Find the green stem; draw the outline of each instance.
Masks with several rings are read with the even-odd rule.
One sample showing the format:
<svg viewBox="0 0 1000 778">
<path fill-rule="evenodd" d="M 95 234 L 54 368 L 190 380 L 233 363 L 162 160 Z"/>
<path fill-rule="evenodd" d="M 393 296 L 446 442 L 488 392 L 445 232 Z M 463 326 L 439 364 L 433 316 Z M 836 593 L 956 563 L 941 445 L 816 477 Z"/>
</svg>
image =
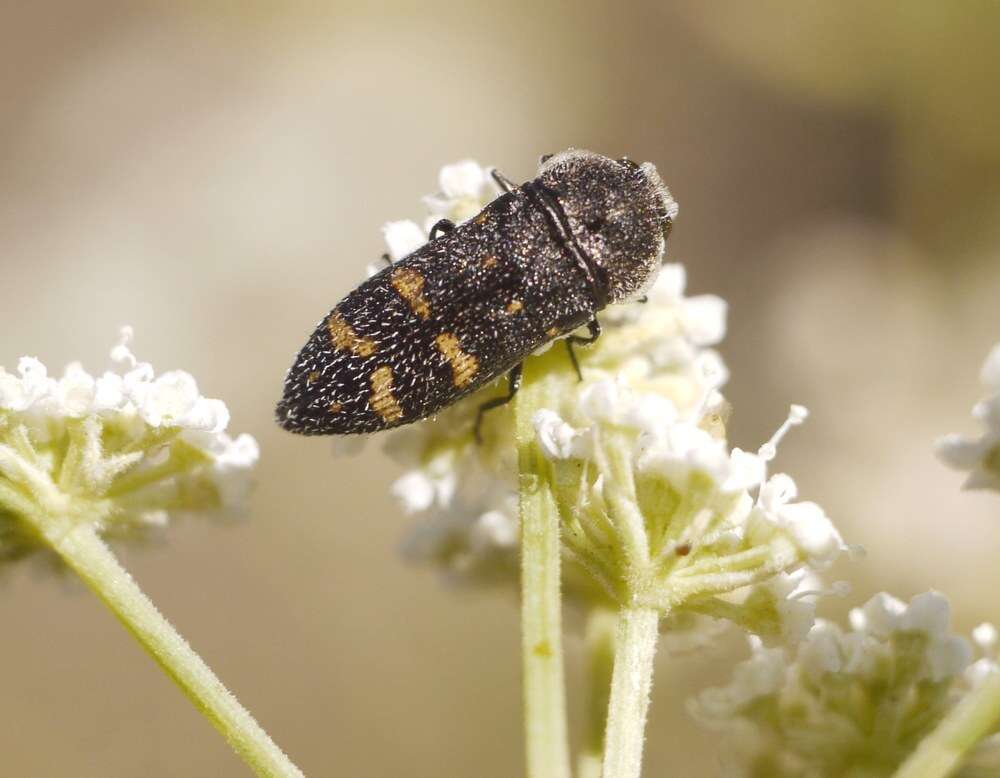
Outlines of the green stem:
<svg viewBox="0 0 1000 778">
<path fill-rule="evenodd" d="M 615 642 L 617 620 L 615 612 L 602 608 L 589 611 L 585 636 L 586 668 L 585 707 L 586 711 L 585 732 L 578 763 L 578 778 L 602 778 L 605 734 L 614 664 Z"/>
<path fill-rule="evenodd" d="M 552 490 L 549 464 L 536 443 L 532 417 L 545 403 L 546 371 L 538 364 L 547 361 L 543 358 L 526 360 L 521 388 L 515 399 L 516 431 L 518 454 L 521 537 L 522 644 L 527 774 L 529 778 L 570 778 L 561 631 L 559 514 Z"/>
<path fill-rule="evenodd" d="M 260 776 L 302 777 L 302 773 L 288 758 L 157 609 L 89 524 L 76 524 L 40 520 L 32 521 L 52 548 L 107 606 L 199 710 L 208 718 L 240 756 Z"/>
<path fill-rule="evenodd" d="M 991 673 L 982 683 L 966 695 L 922 742 L 895 774 L 895 778 L 942 778 L 950 774 L 961 762 L 966 753 L 994 727 L 1000 717 L 1000 673 Z"/>
<path fill-rule="evenodd" d="M 603 778 L 640 778 L 644 735 L 660 616 L 660 610 L 644 607 L 624 607 L 619 614 L 613 673 L 606 731 Z"/>
</svg>

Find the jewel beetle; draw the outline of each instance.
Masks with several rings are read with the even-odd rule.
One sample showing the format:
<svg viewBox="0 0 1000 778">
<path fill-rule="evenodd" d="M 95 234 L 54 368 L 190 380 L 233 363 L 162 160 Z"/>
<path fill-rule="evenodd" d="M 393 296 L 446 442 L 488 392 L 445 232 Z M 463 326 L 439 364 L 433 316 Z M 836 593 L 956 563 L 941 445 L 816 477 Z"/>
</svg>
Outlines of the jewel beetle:
<svg viewBox="0 0 1000 778">
<path fill-rule="evenodd" d="M 601 334 L 596 314 L 608 305 L 639 299 L 658 273 L 677 206 L 653 165 L 572 149 L 542 158 L 538 177 L 517 186 L 495 170 L 491 172 L 503 193 L 476 216 L 457 226 L 444 219 L 435 224 L 425 245 L 368 279 L 347 295 L 320 322 L 288 371 L 275 417 L 285 430 L 306 435 L 369 433 L 406 424 L 431 416 L 500 376 L 508 374 L 508 393 L 482 405 L 476 431 L 483 412 L 508 401 L 518 389 L 521 361 L 546 343 L 562 336 L 573 342 L 591 342 Z M 571 334 L 588 324 L 589 338 Z"/>
</svg>

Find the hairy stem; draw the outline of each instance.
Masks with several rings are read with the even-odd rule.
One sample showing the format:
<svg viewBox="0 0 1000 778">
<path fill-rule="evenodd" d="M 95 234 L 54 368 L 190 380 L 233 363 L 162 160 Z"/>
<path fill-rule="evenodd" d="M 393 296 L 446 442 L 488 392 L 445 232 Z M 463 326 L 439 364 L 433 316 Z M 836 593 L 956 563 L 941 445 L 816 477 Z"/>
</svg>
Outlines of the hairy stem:
<svg viewBox="0 0 1000 778">
<path fill-rule="evenodd" d="M 615 612 L 602 608 L 589 611 L 585 637 L 586 664 L 585 697 L 586 719 L 584 737 L 578 762 L 578 778 L 602 778 L 606 727 L 614 663 L 617 618 Z"/>
<path fill-rule="evenodd" d="M 540 364 L 548 361 L 544 358 L 526 361 L 521 388 L 515 400 L 516 435 L 518 451 L 519 497 L 521 532 L 522 645 L 527 773 L 529 778 L 570 778 L 561 630 L 559 513 L 552 491 L 549 464 L 536 443 L 532 419 L 536 411 L 546 403 L 546 372 Z"/>
<path fill-rule="evenodd" d="M 991 673 L 979 686 L 974 689 L 952 709 L 931 733 L 921 742 L 916 750 L 897 771 L 896 778 L 942 778 L 952 773 L 969 750 L 992 729 L 1000 718 L 1000 673 Z"/>
<path fill-rule="evenodd" d="M 625 607 L 619 613 L 613 672 L 605 741 L 603 778 L 639 778 L 641 771 L 644 734 L 660 615 L 658 610 L 645 607 Z"/>
<path fill-rule="evenodd" d="M 32 522 L 54 550 L 66 563 L 107 606 L 199 710 L 206 716 L 240 756 L 258 776 L 299 777 L 303 775 L 174 628 L 161 614 L 89 524 L 43 521 Z"/>
</svg>

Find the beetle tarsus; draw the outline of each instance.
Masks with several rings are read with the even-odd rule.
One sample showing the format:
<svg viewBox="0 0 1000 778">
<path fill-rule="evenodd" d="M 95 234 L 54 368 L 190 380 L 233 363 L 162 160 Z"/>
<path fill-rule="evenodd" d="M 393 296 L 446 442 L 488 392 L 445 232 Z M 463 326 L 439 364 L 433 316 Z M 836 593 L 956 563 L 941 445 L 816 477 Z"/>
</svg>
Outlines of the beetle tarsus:
<svg viewBox="0 0 1000 778">
<path fill-rule="evenodd" d="M 579 381 L 583 380 L 581 369 L 574 348 L 575 345 L 589 345 L 594 343 L 599 337 L 602 331 L 601 326 L 598 320 L 594 317 L 588 324 L 589 337 L 571 335 L 565 340 L 570 358 Z"/>
<path fill-rule="evenodd" d="M 482 445 L 481 425 L 485 413 L 495 408 L 500 407 L 508 403 L 513 399 L 520 387 L 523 364 L 518 364 L 508 372 L 508 392 L 506 396 L 499 397 L 489 400 L 478 407 L 474 430 L 474 434 L 477 445 Z"/>
</svg>

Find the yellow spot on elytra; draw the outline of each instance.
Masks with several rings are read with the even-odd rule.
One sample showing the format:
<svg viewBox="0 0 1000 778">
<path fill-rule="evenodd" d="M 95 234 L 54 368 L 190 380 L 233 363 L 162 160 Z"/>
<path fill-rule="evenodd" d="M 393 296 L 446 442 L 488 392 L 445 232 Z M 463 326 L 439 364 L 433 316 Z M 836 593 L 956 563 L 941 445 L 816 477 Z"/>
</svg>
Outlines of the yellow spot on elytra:
<svg viewBox="0 0 1000 778">
<path fill-rule="evenodd" d="M 347 351 L 358 356 L 367 357 L 372 355 L 376 350 L 376 342 L 370 338 L 359 336 L 350 324 L 349 325 L 339 312 L 334 312 L 331 316 L 328 323 L 328 329 L 333 346 L 337 349 Z"/>
<path fill-rule="evenodd" d="M 393 372 L 389 366 L 382 366 L 373 371 L 370 376 L 371 391 L 369 401 L 372 410 L 386 422 L 393 422 L 403 417 L 403 412 L 393 392 Z"/>
<path fill-rule="evenodd" d="M 456 387 L 463 388 L 471 382 L 478 371 L 479 363 L 476 357 L 463 351 L 459 339 L 452 333 L 446 332 L 438 335 L 435 339 L 436 346 L 451 366 L 453 373 L 453 382 Z"/>
<path fill-rule="evenodd" d="M 487 255 L 482 261 L 482 265 L 484 269 L 489 269 L 496 266 L 499 262 L 498 258 L 494 255 Z"/>
<path fill-rule="evenodd" d="M 505 309 L 507 313 L 512 315 L 517 313 L 523 310 L 523 305 L 521 301 L 517 299 L 513 299 L 506 307 Z"/>
<path fill-rule="evenodd" d="M 314 370 L 309 373 L 306 380 L 307 385 L 313 384 L 318 379 L 320 375 L 319 371 Z"/>
<path fill-rule="evenodd" d="M 474 223 L 480 225 L 484 223 L 489 219 L 489 215 L 488 211 L 484 210 L 473 219 Z"/>
<path fill-rule="evenodd" d="M 554 326 L 546 330 L 546 335 L 551 338 L 555 338 L 560 334 L 560 330 Z"/>
<path fill-rule="evenodd" d="M 414 314 L 425 320 L 430 316 L 430 307 L 422 294 L 425 283 L 424 277 L 412 268 L 400 267 L 391 274 L 391 284 L 397 292 L 409 305 Z"/>
<path fill-rule="evenodd" d="M 331 403 L 328 409 L 331 414 L 335 414 L 340 412 L 343 407 L 342 403 L 336 401 Z"/>
</svg>

